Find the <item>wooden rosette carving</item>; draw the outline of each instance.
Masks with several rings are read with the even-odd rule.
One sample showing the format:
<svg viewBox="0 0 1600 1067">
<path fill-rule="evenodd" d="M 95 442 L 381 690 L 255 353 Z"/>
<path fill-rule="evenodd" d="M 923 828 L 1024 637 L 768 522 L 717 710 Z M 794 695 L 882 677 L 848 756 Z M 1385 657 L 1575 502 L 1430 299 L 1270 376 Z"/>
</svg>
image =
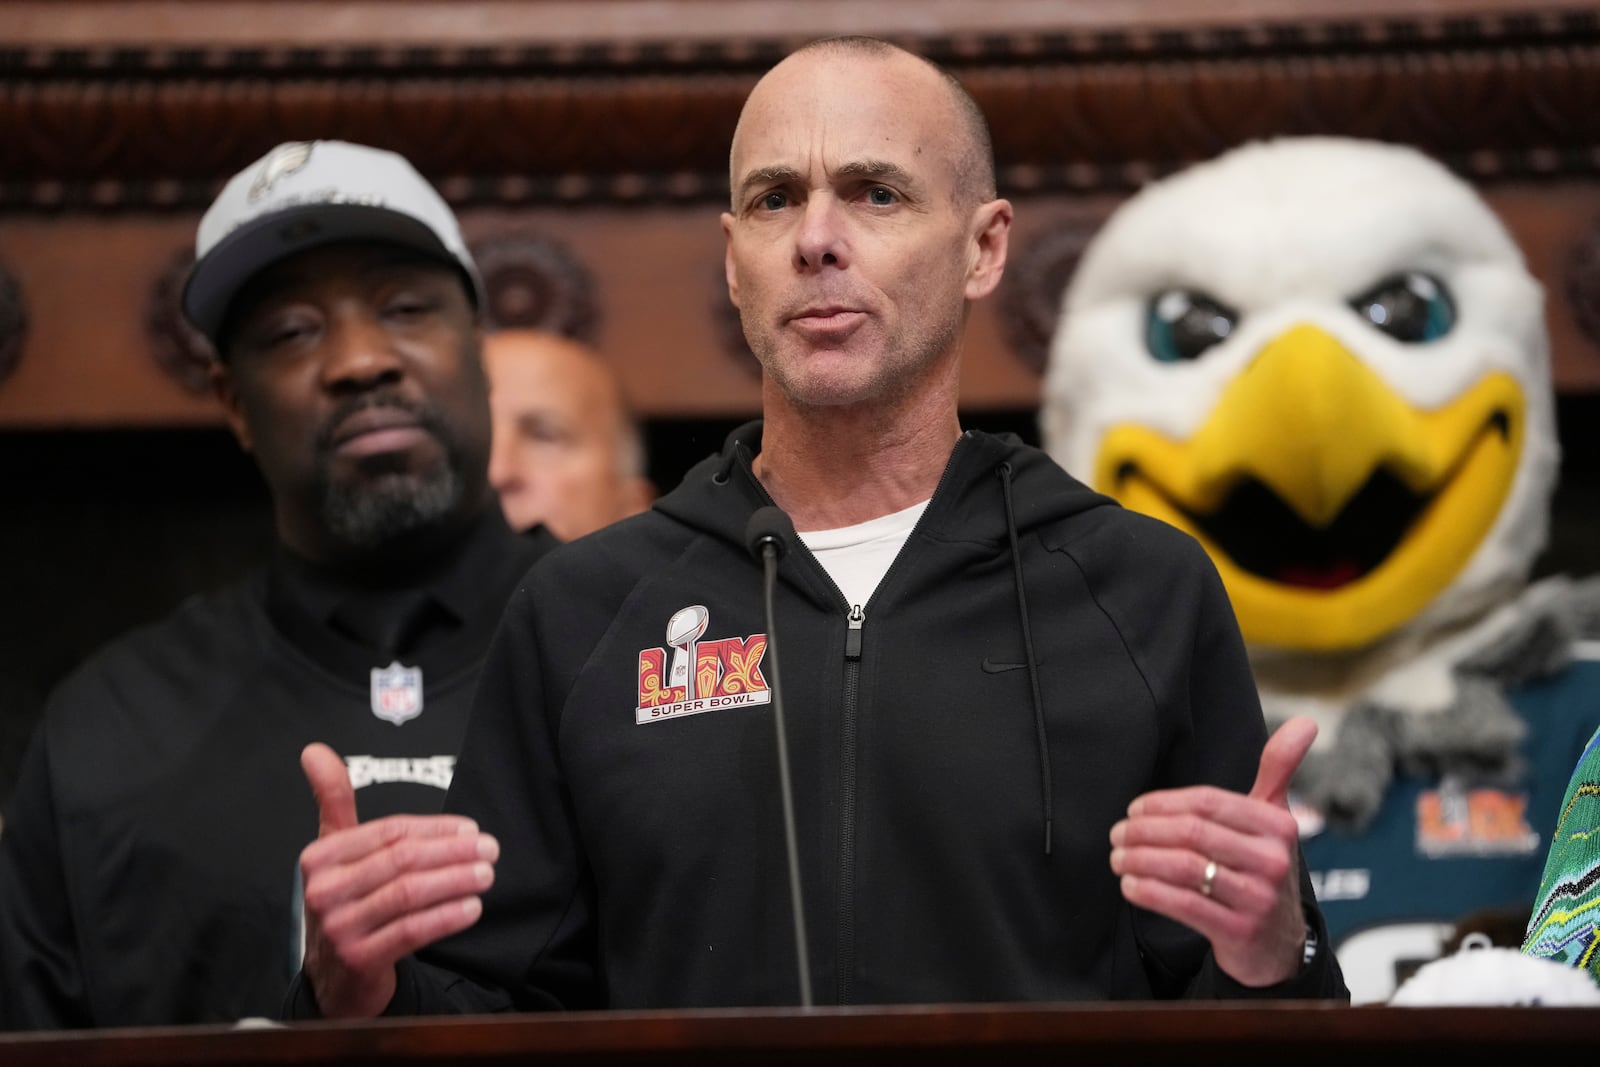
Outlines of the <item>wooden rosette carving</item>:
<svg viewBox="0 0 1600 1067">
<path fill-rule="evenodd" d="M 190 324 L 181 311 L 182 289 L 194 261 L 193 250 L 185 247 L 173 255 L 152 286 L 147 304 L 146 331 L 152 357 L 164 373 L 190 393 L 203 394 L 209 390 L 209 368 L 215 357 L 215 350 L 210 341 Z"/>
<path fill-rule="evenodd" d="M 546 330 L 594 345 L 600 329 L 601 311 L 593 275 L 572 250 L 558 239 L 531 233 L 508 233 L 471 242 L 471 249 L 487 293 L 486 328 L 525 328 Z"/>
<path fill-rule="evenodd" d="M 1095 221 L 1062 219 L 1042 227 L 1011 251 L 998 295 L 998 325 L 1007 345 L 1028 368 L 1042 375 L 1048 363 L 1050 343 L 1056 329 L 1062 298 L 1085 248 L 1099 226 Z"/>
</svg>

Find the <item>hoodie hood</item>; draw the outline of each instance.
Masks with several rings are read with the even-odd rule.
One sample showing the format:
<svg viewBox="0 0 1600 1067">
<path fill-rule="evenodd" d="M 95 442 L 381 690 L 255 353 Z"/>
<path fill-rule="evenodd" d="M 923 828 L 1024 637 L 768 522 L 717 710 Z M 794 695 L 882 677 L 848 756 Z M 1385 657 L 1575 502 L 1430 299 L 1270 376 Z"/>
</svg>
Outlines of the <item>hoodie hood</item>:
<svg viewBox="0 0 1600 1067">
<path fill-rule="evenodd" d="M 1119 507 L 1111 497 L 1095 492 L 1064 471 L 1046 453 L 1023 443 L 1016 435 L 967 430 L 957 442 L 933 498 L 918 527 L 919 534 L 942 539 L 983 540 L 1003 544 L 1008 538 L 1007 517 L 997 480 L 1001 465 L 1010 464 L 1010 480 L 1019 500 L 1014 514 L 1017 533 L 1027 534 L 1074 515 L 1100 507 Z M 701 461 L 686 474 L 679 486 L 656 501 L 655 508 L 685 525 L 737 545 L 742 545 L 748 516 L 758 508 L 774 504 L 750 467 L 761 446 L 762 422 L 754 419 L 729 433 L 720 452 Z"/>
</svg>

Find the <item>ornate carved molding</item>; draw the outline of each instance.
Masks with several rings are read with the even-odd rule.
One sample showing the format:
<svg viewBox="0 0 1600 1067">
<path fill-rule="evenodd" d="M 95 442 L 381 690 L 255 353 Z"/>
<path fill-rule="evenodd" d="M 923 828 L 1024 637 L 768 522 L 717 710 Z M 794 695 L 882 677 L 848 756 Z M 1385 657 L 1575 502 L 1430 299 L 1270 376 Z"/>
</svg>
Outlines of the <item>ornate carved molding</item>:
<svg viewBox="0 0 1600 1067">
<path fill-rule="evenodd" d="M 193 248 L 185 247 L 174 253 L 151 287 L 146 310 L 146 331 L 151 356 L 164 373 L 190 393 L 198 395 L 206 393 L 210 386 L 210 366 L 215 357 L 215 350 L 208 339 L 194 328 L 182 314 L 181 305 L 182 288 L 194 261 Z"/>
<path fill-rule="evenodd" d="M 471 249 L 484 283 L 488 304 L 484 310 L 486 323 L 490 328 L 517 327 L 541 329 L 569 336 L 591 344 L 596 343 L 602 315 L 592 273 L 569 247 L 556 239 L 541 235 L 511 233 L 471 242 Z"/>
<path fill-rule="evenodd" d="M 0 49 L 0 212 L 78 208 L 196 210 L 227 176 L 281 140 L 333 135 L 395 148 L 412 158 L 458 206 L 709 201 L 725 194 L 726 146 L 743 96 L 759 73 L 798 42 L 777 39 L 645 44 L 627 42 L 511 48 Z M 952 67 L 991 116 L 1002 185 L 1008 193 L 1120 191 L 1249 138 L 1316 131 L 1414 143 L 1475 178 L 1595 175 L 1600 161 L 1600 16 L 1590 7 L 1492 16 L 1299 21 L 1179 30 L 903 38 L 901 42 Z"/>
<path fill-rule="evenodd" d="M 1042 376 L 1048 363 L 1050 342 L 1056 330 L 1063 294 L 1089 241 L 1100 226 L 1100 220 L 1063 220 L 1041 226 L 1028 238 L 1014 244 L 997 297 L 1000 305 L 997 322 L 1008 348 L 1034 373 Z"/>
<path fill-rule="evenodd" d="M 28 326 L 26 307 L 21 286 L 9 271 L 0 266 L 0 385 L 11 375 L 20 361 Z"/>
</svg>

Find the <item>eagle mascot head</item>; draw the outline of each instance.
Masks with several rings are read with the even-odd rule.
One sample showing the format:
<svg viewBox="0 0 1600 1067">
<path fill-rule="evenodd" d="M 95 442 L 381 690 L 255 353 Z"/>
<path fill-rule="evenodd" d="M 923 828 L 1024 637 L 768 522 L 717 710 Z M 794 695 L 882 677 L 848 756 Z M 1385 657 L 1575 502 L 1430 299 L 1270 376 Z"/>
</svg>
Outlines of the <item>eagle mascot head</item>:
<svg viewBox="0 0 1600 1067">
<path fill-rule="evenodd" d="M 1468 184 L 1419 151 L 1392 143 L 1308 136 L 1248 144 L 1147 186 L 1119 207 L 1089 243 L 1068 286 L 1051 346 L 1040 425 L 1044 445 L 1061 464 L 1093 487 L 1192 534 L 1208 551 L 1228 588 L 1271 721 L 1304 711 L 1323 723 L 1318 749 L 1326 752 L 1352 708 L 1375 705 L 1396 715 L 1449 709 L 1462 703 L 1461 663 L 1516 630 L 1503 608 L 1522 597 L 1545 539 L 1559 460 L 1542 289 L 1500 220 Z M 1515 723 L 1495 714 L 1433 722 L 1434 747 L 1448 749 L 1467 733 L 1463 763 L 1493 759 L 1516 741 Z M 1363 768 L 1323 764 L 1326 787 L 1365 795 L 1318 799 L 1361 820 L 1376 806 L 1391 770 L 1384 757 Z"/>
<path fill-rule="evenodd" d="M 1541 290 L 1502 224 L 1469 186 L 1418 151 L 1396 145 L 1331 138 L 1303 138 L 1248 145 L 1146 188 L 1118 210 L 1085 251 L 1068 292 L 1051 356 L 1042 429 L 1057 460 L 1097 488 L 1195 535 L 1207 548 L 1225 580 L 1247 641 L 1257 649 L 1297 657 L 1353 657 L 1471 617 L 1523 586 L 1544 539 L 1557 455 Z"/>
</svg>

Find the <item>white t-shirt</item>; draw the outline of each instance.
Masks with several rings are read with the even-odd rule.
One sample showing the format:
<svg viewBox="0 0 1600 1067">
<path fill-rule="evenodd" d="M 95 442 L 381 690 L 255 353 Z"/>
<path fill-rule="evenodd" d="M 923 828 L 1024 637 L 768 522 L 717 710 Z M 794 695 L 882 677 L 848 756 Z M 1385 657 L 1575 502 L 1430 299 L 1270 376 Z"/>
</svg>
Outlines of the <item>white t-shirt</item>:
<svg viewBox="0 0 1600 1067">
<path fill-rule="evenodd" d="M 800 539 L 824 567 L 852 606 L 865 605 L 904 544 L 928 503 L 924 501 L 903 510 L 843 528 L 797 533 Z"/>
</svg>

